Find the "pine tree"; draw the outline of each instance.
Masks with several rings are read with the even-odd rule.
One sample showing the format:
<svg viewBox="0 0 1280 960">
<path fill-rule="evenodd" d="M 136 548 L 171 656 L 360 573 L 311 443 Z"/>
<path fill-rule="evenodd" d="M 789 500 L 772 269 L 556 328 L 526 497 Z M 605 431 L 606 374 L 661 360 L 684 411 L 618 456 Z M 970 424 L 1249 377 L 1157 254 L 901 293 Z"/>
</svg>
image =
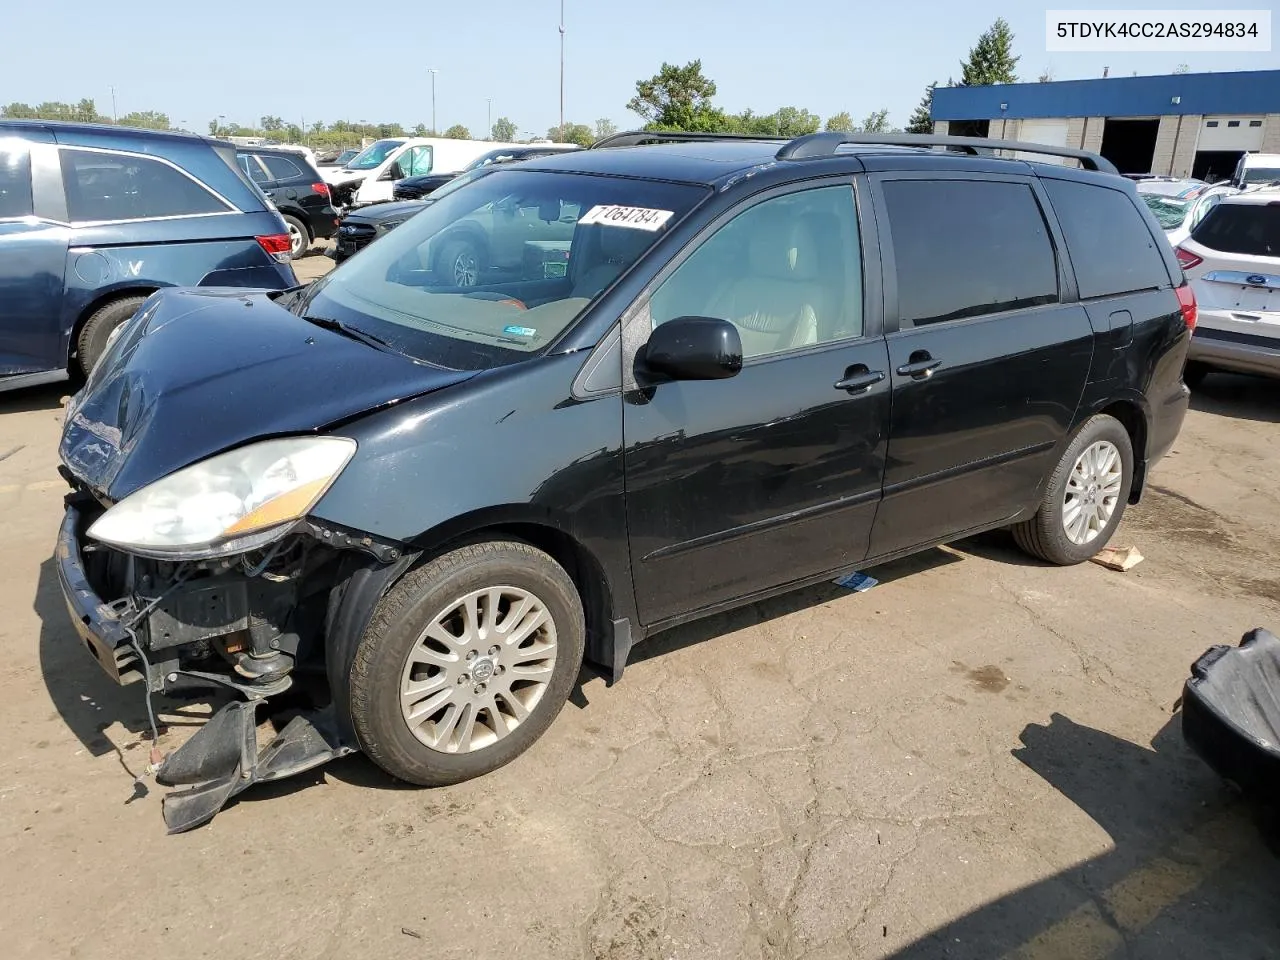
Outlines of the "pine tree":
<svg viewBox="0 0 1280 960">
<path fill-rule="evenodd" d="M 917 134 L 932 133 L 934 128 L 931 114 L 934 91 L 937 85 L 936 81 L 929 84 L 919 104 L 909 118 L 905 132 Z"/>
<path fill-rule="evenodd" d="M 1008 23 L 1002 18 L 998 18 L 988 30 L 982 34 L 975 47 L 971 49 L 968 60 L 962 63 L 962 75 L 959 86 L 975 86 L 1018 82 L 1014 70 L 1020 58 L 1012 55 L 1013 35 Z"/>
</svg>

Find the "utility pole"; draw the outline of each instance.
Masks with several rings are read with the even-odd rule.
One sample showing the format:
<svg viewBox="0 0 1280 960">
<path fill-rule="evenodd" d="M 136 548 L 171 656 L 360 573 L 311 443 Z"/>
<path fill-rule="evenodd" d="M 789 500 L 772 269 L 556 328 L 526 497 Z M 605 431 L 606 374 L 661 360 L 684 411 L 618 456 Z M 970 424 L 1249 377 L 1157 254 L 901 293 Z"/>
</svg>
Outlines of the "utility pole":
<svg viewBox="0 0 1280 960">
<path fill-rule="evenodd" d="M 564 138 L 565 119 L 564 104 L 565 49 L 564 0 L 560 2 L 560 21 L 559 25 L 560 43 L 560 113 L 559 140 Z"/>
<path fill-rule="evenodd" d="M 486 98 L 488 109 L 488 124 L 486 130 L 486 139 L 491 138 L 492 136 L 492 98 Z"/>
<path fill-rule="evenodd" d="M 110 88 L 112 103 L 112 120 L 113 124 L 117 124 L 117 115 L 115 89 L 113 85 Z"/>
<path fill-rule="evenodd" d="M 436 75 L 439 71 L 435 68 L 428 68 L 431 78 L 432 116 L 432 135 L 438 135 L 436 112 Z"/>
</svg>

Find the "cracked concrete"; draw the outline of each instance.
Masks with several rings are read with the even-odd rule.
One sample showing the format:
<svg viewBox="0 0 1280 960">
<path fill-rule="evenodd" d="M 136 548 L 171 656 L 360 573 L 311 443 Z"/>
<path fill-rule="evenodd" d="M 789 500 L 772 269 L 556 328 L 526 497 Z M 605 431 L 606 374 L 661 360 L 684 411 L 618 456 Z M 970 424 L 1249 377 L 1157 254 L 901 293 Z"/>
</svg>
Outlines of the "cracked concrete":
<svg viewBox="0 0 1280 960">
<path fill-rule="evenodd" d="M 146 762 L 137 689 L 113 689 L 76 646 L 48 563 L 62 495 L 54 477 L 58 390 L 0 397 L 0 484 L 6 552 L 0 716 L 10 736 L 0 759 L 0 853 L 9 882 L 0 922 L 6 958 L 230 957 L 327 958 L 770 958 L 1251 958 L 1280 956 L 1280 872 L 1248 810 L 1182 746 L 1171 710 L 1191 661 L 1211 643 L 1234 642 L 1250 626 L 1278 623 L 1280 563 L 1273 481 L 1280 469 L 1280 403 L 1268 383 L 1211 377 L 1147 500 L 1129 513 L 1117 542 L 1136 544 L 1148 560 L 1126 575 L 1087 565 L 1061 571 L 1027 562 L 997 533 L 877 569 L 882 585 L 862 595 L 822 586 L 681 629 L 640 647 L 616 688 L 584 672 L 580 698 L 527 755 L 485 779 L 442 790 L 405 789 L 356 756 L 290 782 L 250 791 L 205 829 L 171 839 L 162 834 L 158 789 L 135 790 L 132 774 Z M 174 736 L 196 719 L 167 715 Z"/>
</svg>

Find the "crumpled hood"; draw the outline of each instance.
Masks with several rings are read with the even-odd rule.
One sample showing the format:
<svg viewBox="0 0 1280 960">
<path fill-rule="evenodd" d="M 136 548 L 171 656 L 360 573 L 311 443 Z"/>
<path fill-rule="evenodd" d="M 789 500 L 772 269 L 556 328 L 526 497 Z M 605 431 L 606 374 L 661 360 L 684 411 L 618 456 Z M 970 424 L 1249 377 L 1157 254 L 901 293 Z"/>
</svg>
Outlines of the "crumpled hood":
<svg viewBox="0 0 1280 960">
<path fill-rule="evenodd" d="M 59 453 L 68 470 L 113 502 L 180 468 L 253 439 L 319 431 L 336 422 L 468 379 L 475 373 L 434 367 L 377 349 L 309 323 L 277 305 L 261 292 L 201 287 L 156 293 L 110 345 L 83 389 L 69 403 Z"/>
</svg>

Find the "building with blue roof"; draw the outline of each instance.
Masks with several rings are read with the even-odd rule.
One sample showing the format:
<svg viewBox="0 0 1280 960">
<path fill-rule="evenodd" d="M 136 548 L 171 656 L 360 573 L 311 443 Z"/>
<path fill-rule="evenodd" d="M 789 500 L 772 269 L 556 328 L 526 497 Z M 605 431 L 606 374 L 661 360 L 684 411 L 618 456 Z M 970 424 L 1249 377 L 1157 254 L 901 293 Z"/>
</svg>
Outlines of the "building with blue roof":
<svg viewBox="0 0 1280 960">
<path fill-rule="evenodd" d="M 1113 162 L 1121 172 L 1222 179 L 1230 177 L 1245 152 L 1280 153 L 1280 70 L 1123 77 L 935 89 L 932 111 L 935 132 L 1001 138 L 1081 148 L 1097 152 Z"/>
</svg>

